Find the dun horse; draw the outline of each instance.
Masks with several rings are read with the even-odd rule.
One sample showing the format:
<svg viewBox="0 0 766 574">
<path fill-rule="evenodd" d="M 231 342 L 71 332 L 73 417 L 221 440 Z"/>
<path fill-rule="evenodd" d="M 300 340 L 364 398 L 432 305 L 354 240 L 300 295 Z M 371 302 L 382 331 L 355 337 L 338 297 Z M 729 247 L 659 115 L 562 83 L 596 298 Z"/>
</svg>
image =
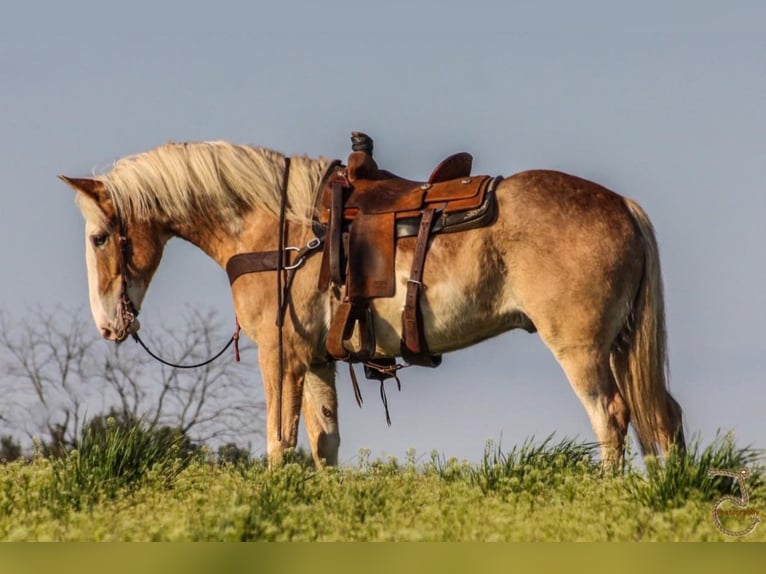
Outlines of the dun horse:
<svg viewBox="0 0 766 574">
<path fill-rule="evenodd" d="M 559 363 L 588 414 L 605 463 L 621 465 L 627 428 L 632 422 L 642 453 L 667 453 L 673 443 L 684 448 L 681 408 L 668 391 L 664 302 L 658 250 L 652 225 L 637 203 L 591 182 L 555 171 L 525 171 L 502 180 L 496 187 L 497 216 L 491 226 L 432 236 L 422 278 L 424 289 L 419 303 L 424 337 L 434 355 L 459 349 L 516 328 L 538 333 Z M 274 251 L 280 247 L 279 219 L 284 225 L 285 248 L 293 252 L 315 241 L 316 195 L 332 163 L 328 159 L 291 158 L 264 148 L 217 142 L 172 143 L 117 161 L 109 172 L 90 179 L 61 178 L 74 188 L 85 220 L 87 270 L 92 315 L 104 338 L 120 342 L 139 329 L 136 315 L 169 238 L 180 237 L 194 244 L 225 268 L 232 255 L 256 251 Z M 318 289 L 322 257 L 307 256 L 291 279 L 281 332 L 278 327 L 281 272 L 246 273 L 232 283 L 235 312 L 244 331 L 257 344 L 267 406 L 267 446 L 270 463 L 279 463 L 285 449 L 295 447 L 301 411 L 315 462 L 337 464 L 340 439 L 334 362 L 327 353 L 329 325 L 341 301 L 337 289 Z M 399 240 L 395 254 L 394 296 L 370 301 L 376 358 L 401 355 L 402 315 L 414 252 L 414 237 Z"/>
</svg>

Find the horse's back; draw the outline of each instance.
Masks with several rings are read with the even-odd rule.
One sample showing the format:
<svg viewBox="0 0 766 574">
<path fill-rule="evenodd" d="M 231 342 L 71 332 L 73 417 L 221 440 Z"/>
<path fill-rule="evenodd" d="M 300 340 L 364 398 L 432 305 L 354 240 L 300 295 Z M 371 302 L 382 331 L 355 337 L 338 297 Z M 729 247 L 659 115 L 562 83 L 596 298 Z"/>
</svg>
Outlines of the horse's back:
<svg viewBox="0 0 766 574">
<path fill-rule="evenodd" d="M 518 173 L 505 179 L 498 190 L 499 197 L 514 204 L 514 210 L 517 215 L 528 218 L 529 222 L 541 226 L 553 222 L 583 227 L 588 227 L 596 223 L 610 228 L 612 232 L 628 231 L 633 225 L 628 208 L 622 196 L 595 182 L 576 176 L 553 170 L 530 170 Z"/>
</svg>

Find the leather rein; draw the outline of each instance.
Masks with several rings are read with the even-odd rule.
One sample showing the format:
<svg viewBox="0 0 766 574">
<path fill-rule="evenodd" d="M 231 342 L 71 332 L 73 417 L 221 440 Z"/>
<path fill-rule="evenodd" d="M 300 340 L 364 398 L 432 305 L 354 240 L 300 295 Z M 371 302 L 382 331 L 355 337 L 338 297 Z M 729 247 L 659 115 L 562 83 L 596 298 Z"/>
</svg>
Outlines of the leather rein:
<svg viewBox="0 0 766 574">
<path fill-rule="evenodd" d="M 131 243 L 128 237 L 126 226 L 122 218 L 118 216 L 119 226 L 119 234 L 118 238 L 120 258 L 121 292 L 119 306 L 119 311 L 124 327 L 128 331 L 139 315 L 139 311 L 129 295 L 128 288 L 128 272 Z M 137 331 L 130 333 L 132 338 L 154 359 L 167 366 L 179 369 L 192 369 L 206 366 L 217 359 L 234 343 L 235 349 L 235 359 L 238 363 L 240 359 L 238 344 L 240 328 L 238 321 L 235 332 L 222 349 L 209 359 L 194 364 L 179 364 L 162 358 L 152 351 L 140 337 Z"/>
</svg>

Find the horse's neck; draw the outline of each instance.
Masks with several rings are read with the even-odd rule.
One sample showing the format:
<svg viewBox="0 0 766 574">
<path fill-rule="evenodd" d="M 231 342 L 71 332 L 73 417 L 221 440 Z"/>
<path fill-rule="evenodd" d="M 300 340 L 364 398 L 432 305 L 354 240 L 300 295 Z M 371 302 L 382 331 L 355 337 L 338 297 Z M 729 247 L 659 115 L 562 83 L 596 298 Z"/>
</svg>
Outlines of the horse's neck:
<svg viewBox="0 0 766 574">
<path fill-rule="evenodd" d="M 217 262 L 220 266 L 225 268 L 226 263 L 231 256 L 237 253 L 259 249 L 276 249 L 276 237 L 277 219 L 270 214 L 256 210 L 247 213 L 237 216 L 237 220 L 229 220 L 226 228 L 211 228 L 209 224 L 193 220 L 180 223 L 173 223 L 170 227 L 170 234 L 185 240 L 196 246 Z"/>
<path fill-rule="evenodd" d="M 279 217 L 262 209 L 254 209 L 247 212 L 228 215 L 225 225 L 211 227 L 210 222 L 193 218 L 185 222 L 176 222 L 170 225 L 169 234 L 183 239 L 195 245 L 213 259 L 223 268 L 233 255 L 250 252 L 278 250 Z M 313 227 L 309 224 L 288 221 L 285 238 L 289 246 L 304 247 L 314 236 Z"/>
</svg>

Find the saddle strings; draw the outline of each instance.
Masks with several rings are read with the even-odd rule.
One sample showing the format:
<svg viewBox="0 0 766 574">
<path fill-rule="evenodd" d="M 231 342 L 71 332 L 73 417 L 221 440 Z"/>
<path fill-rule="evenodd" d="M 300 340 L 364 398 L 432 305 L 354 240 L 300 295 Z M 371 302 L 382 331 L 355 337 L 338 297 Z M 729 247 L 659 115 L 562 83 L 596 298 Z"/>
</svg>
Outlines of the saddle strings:
<svg viewBox="0 0 766 574">
<path fill-rule="evenodd" d="M 361 362 L 365 367 L 390 376 L 395 379 L 398 392 L 401 391 L 401 381 L 398 375 L 398 370 L 410 367 L 410 364 L 404 365 L 405 364 L 382 365 L 369 360 Z M 361 408 L 363 403 L 363 399 L 354 368 L 354 363 L 348 360 L 349 372 L 357 405 Z M 391 426 L 391 421 L 389 408 L 384 384 L 385 380 L 381 378 L 380 383 L 380 395 L 384 407 L 387 426 Z"/>
</svg>

